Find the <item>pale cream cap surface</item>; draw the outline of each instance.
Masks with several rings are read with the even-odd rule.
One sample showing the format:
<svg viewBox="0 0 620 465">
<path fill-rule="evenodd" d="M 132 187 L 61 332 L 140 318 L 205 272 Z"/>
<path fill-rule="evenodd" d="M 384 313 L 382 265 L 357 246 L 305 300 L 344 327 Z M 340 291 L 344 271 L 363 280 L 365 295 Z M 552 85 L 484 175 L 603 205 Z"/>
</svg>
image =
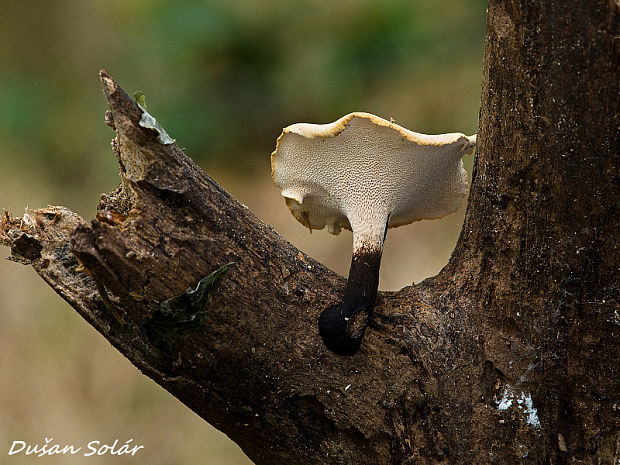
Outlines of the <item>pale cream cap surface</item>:
<svg viewBox="0 0 620 465">
<path fill-rule="evenodd" d="M 382 118 L 366 113 L 351 113 L 332 123 L 321 125 L 305 123 L 294 124 L 284 129 L 272 154 L 272 174 L 274 182 L 279 188 L 295 218 L 310 229 L 321 229 L 327 226 L 330 233 L 338 234 L 342 228 L 352 229 L 357 236 L 382 236 L 388 216 L 390 228 L 418 220 L 440 218 L 457 210 L 467 193 L 467 179 L 461 158 L 475 147 L 476 137 L 458 133 L 427 135 L 413 132 Z"/>
</svg>

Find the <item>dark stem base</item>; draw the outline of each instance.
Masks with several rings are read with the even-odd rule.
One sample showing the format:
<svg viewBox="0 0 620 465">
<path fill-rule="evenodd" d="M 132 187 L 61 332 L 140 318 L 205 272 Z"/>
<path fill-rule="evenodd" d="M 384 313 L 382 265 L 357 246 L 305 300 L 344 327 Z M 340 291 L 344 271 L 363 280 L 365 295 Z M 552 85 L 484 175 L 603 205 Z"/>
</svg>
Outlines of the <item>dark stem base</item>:
<svg viewBox="0 0 620 465">
<path fill-rule="evenodd" d="M 321 313 L 318 321 L 319 333 L 327 348 L 336 354 L 346 356 L 354 355 L 360 347 L 366 328 L 371 317 L 375 302 L 377 293 L 381 255 L 381 250 L 370 250 L 360 249 L 353 256 L 347 285 L 342 302 L 338 305 L 329 307 Z"/>
</svg>

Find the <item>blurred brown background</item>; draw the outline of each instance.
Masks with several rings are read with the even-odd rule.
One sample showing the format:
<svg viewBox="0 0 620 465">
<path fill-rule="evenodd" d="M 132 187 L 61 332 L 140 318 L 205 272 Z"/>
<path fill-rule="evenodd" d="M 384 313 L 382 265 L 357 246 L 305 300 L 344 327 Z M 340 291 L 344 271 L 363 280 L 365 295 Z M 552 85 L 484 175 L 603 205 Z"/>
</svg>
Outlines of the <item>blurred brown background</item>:
<svg viewBox="0 0 620 465">
<path fill-rule="evenodd" d="M 352 111 L 369 111 L 421 133 L 476 132 L 484 34 L 485 2 L 481 0 L 452 1 L 392 0 L 243 0 L 91 0 L 0 0 L 0 206 L 19 216 L 27 206 L 64 205 L 88 219 L 94 217 L 99 193 L 113 190 L 118 182 L 116 161 L 108 145 L 114 133 L 103 124 L 105 102 L 98 83 L 98 70 L 105 67 L 128 92 L 145 91 L 149 110 L 200 166 L 285 238 L 338 273 L 347 275 L 351 250 L 351 233 L 332 236 L 322 230 L 311 234 L 292 218 L 270 178 L 269 155 L 283 126 L 300 121 L 326 123 Z M 0 259 L 0 464 L 120 463 L 233 465 L 250 463 L 237 447 L 139 372 L 55 294 L 27 267 L 5 260 L 9 250 L 1 248 Z M 462 225 L 463 209 L 450 217 L 390 230 L 382 264 L 380 290 L 394 290 L 436 274 L 447 261 Z M 59 445 L 133 440 L 146 447 L 133 458 L 107 455 L 99 459 L 70 456 L 43 458 L 7 454 L 13 440 L 43 445 L 47 436 Z M 470 170 L 472 157 L 466 157 L 466 169 Z"/>
</svg>

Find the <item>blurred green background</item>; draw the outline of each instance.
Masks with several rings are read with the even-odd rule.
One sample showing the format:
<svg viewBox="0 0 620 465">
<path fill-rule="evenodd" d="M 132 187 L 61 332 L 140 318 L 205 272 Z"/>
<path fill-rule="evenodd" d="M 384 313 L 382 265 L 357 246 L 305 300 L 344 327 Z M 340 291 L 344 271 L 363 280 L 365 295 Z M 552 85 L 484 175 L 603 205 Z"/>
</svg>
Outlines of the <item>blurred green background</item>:
<svg viewBox="0 0 620 465">
<path fill-rule="evenodd" d="M 369 111 L 421 133 L 476 132 L 482 67 L 486 1 L 478 0 L 453 1 L 355 0 L 274 1 L 121 0 L 0 0 L 0 206 L 20 216 L 26 206 L 65 205 L 88 219 L 94 217 L 99 193 L 113 190 L 118 182 L 117 166 L 109 144 L 114 133 L 103 123 L 105 104 L 98 81 L 98 69 L 106 68 L 128 92 L 145 91 L 149 110 L 188 154 L 223 186 L 298 247 L 345 276 L 348 271 L 352 237 L 346 231 L 336 238 L 321 230 L 311 235 L 293 219 L 270 178 L 269 155 L 283 126 L 302 121 L 328 123 L 351 111 Z M 0 455 L 7 464 L 56 463 L 95 463 L 92 458 L 6 456 L 13 439 L 43 445 L 47 436 L 60 445 L 131 439 L 146 447 L 133 458 L 106 456 L 96 463 L 200 464 L 250 464 L 239 448 L 141 374 L 55 294 L 29 268 L 4 260 L 9 250 L 1 248 L 0 260 Z M 422 222 L 389 231 L 383 262 L 380 289 L 393 290 L 436 274 L 447 261 L 460 231 L 464 209 L 442 220 Z"/>
</svg>

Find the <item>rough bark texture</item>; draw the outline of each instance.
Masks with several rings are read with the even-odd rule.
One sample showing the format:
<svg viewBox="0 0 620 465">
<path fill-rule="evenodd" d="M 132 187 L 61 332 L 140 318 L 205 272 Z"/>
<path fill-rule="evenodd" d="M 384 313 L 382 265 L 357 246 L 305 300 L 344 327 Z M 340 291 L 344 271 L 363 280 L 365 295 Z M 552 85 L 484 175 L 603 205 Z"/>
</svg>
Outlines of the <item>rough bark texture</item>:
<svg viewBox="0 0 620 465">
<path fill-rule="evenodd" d="M 489 8 L 480 127 L 471 193 L 464 228 L 449 264 L 437 277 L 395 293 L 380 293 L 374 316 L 359 354 L 346 358 L 332 355 L 321 343 L 315 322 L 321 310 L 338 303 L 346 281 L 294 248 L 230 196 L 174 146 L 158 143 L 156 131 L 140 127 L 141 109 L 103 72 L 102 84 L 110 107 L 109 120 L 118 132 L 113 147 L 121 166 L 122 183 L 117 191 L 101 198 L 97 219 L 87 222 L 62 207 L 49 207 L 15 219 L 6 214 L 0 222 L 0 241 L 12 247 L 13 258 L 30 264 L 68 302 L 138 368 L 239 444 L 257 464 L 570 463 L 617 464 L 620 457 L 620 360 L 618 158 L 618 6 L 616 2 L 491 2 Z M 212 293 L 199 323 L 186 312 L 162 313 L 162 302 L 181 293 L 229 261 L 235 263 Z"/>
</svg>

